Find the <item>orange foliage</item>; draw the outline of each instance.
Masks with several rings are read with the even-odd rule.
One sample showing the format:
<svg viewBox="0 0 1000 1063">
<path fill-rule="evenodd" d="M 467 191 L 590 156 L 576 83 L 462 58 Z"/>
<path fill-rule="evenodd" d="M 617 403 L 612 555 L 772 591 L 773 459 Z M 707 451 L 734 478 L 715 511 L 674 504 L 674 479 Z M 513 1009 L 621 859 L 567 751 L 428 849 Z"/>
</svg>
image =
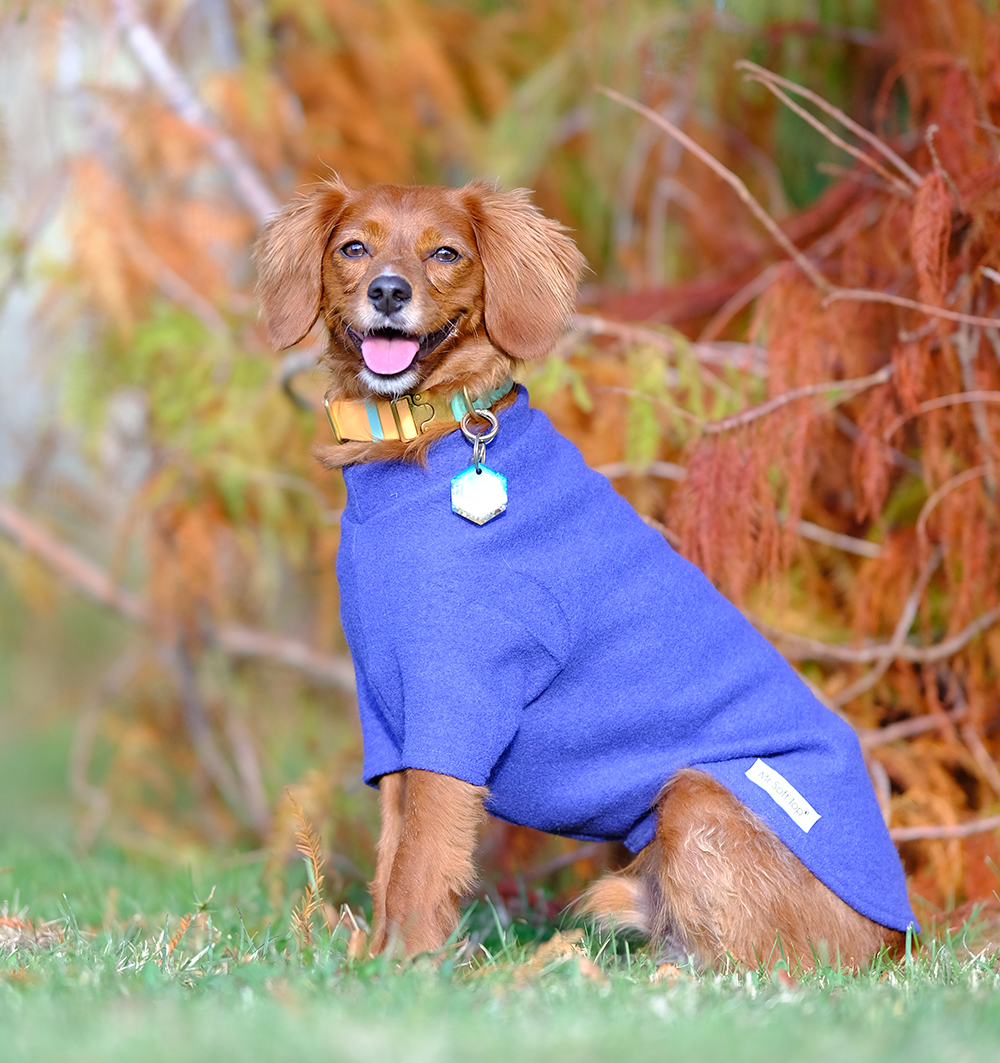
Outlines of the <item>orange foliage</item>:
<svg viewBox="0 0 1000 1063">
<path fill-rule="evenodd" d="M 600 333 L 568 343 L 532 383 L 534 395 L 594 465 L 636 460 L 620 487 L 641 512 L 661 524 L 732 600 L 778 627 L 842 647 L 889 639 L 935 546 L 943 555 L 917 608 L 908 651 L 939 644 L 1000 603 L 997 473 L 1000 403 L 986 397 L 923 409 L 929 400 L 971 392 L 1000 393 L 1000 331 L 883 302 L 832 299 L 779 254 L 744 204 L 695 158 L 590 93 L 600 78 L 660 110 L 741 177 L 833 287 L 873 291 L 979 319 L 1000 313 L 1000 19 L 972 0 L 882 0 L 880 33 L 866 42 L 785 24 L 737 31 L 707 6 L 654 12 L 624 45 L 624 26 L 641 8 L 624 0 L 504 4 L 480 14 L 470 5 L 397 0 L 273 0 L 269 22 L 245 25 L 254 61 L 206 79 L 199 92 L 281 195 L 332 168 L 350 183 L 466 180 L 504 157 L 504 121 L 537 157 L 530 178 L 545 209 L 574 225 L 597 270 L 626 279 L 629 290 L 588 286 L 584 310 L 661 330 L 662 345 Z M 326 426 L 283 400 L 251 301 L 247 251 L 254 226 L 207 149 L 209 134 L 182 121 L 155 91 L 98 88 L 116 133 L 113 147 L 79 152 L 73 163 L 70 220 L 76 302 L 95 323 L 93 404 L 117 387 L 143 388 L 149 401 L 149 471 L 120 532 L 144 537 L 146 589 L 162 640 L 184 638 L 194 656 L 205 617 L 285 624 L 306 642 L 343 653 L 333 566 L 343 489 L 308 458 L 313 437 L 326 441 Z M 899 659 L 841 708 L 859 728 L 933 716 L 937 728 L 870 749 L 890 779 L 892 826 L 950 825 L 1000 810 L 995 767 L 1000 747 L 1000 635 L 996 624 L 939 659 Z M 108 712 L 104 729 L 115 750 L 106 787 L 149 832 L 231 838 L 249 828 L 194 749 L 168 669 L 151 666 L 127 686 L 128 711 Z M 897 187 L 862 165 L 843 170 L 811 206 L 792 211 L 775 162 L 781 106 L 758 85 L 744 86 L 731 63 L 751 51 L 764 66 L 781 68 L 791 40 L 821 57 L 834 54 L 853 71 L 848 108 L 906 160 Z M 937 905 L 979 895 L 986 838 L 908 841 L 903 853 L 920 892 Z M 231 687 L 208 696 L 204 721 L 251 792 L 253 743 L 237 741 Z M 806 386 L 866 377 L 888 365 L 891 378 L 856 392 L 805 395 L 724 432 L 705 423 Z M 706 361 L 685 339 L 766 348 L 767 377 Z M 833 702 L 871 667 L 816 653 L 807 675 Z M 277 679 L 251 722 L 256 736 L 273 734 L 301 689 Z M 536 840 L 502 835 L 494 863 L 504 871 L 542 860 Z M 805 522 L 880 550 L 875 558 L 805 537 Z M 531 145 L 529 121 L 552 97 L 562 109 Z M 683 482 L 644 475 L 652 460 L 685 466 Z M 335 739 L 347 759 L 358 757 L 354 717 Z M 366 831 L 338 812 L 335 827 L 362 849 Z M 279 814 L 275 850 L 289 848 L 294 830 Z M 299 379 L 296 386 L 315 406 L 323 383 Z M 521 95 L 542 72 L 550 94 Z M 185 772 L 194 798 L 177 812 Z M 331 759 L 317 738 L 311 763 Z M 286 782 L 264 772 L 272 796 Z"/>
</svg>

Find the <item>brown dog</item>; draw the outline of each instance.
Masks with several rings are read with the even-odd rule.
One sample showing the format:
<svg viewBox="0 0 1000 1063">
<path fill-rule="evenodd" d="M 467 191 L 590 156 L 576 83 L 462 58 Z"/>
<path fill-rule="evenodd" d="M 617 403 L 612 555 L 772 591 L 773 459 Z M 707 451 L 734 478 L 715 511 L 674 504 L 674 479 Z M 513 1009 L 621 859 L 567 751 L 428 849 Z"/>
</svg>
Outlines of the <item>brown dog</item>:
<svg viewBox="0 0 1000 1063">
<path fill-rule="evenodd" d="M 477 183 L 459 190 L 381 185 L 355 192 L 336 180 L 324 183 L 290 205 L 269 223 L 256 246 L 260 293 L 273 345 L 282 349 L 300 341 L 321 314 L 330 339 L 324 359 L 332 377 L 327 403 L 339 442 L 321 453 L 328 467 L 405 461 L 426 462 L 433 444 L 456 435 L 463 412 L 488 407 L 503 425 L 516 395 L 507 382 L 516 361 L 544 356 L 560 336 L 572 311 L 583 259 L 560 225 L 541 216 L 522 191 L 503 194 Z M 776 938 L 787 956 L 809 966 L 818 952 L 851 966 L 863 963 L 884 945 L 900 946 L 903 934 L 862 915 L 814 876 L 759 816 L 708 772 L 680 765 L 661 774 L 644 806 L 650 824 L 638 856 L 625 871 L 604 876 L 584 898 L 584 909 L 605 923 L 638 928 L 673 957 L 693 957 L 697 965 L 774 962 Z M 379 760 L 381 735 L 371 735 L 366 722 L 366 777 L 379 785 L 382 828 L 373 883 L 373 954 L 390 945 L 410 955 L 441 949 L 457 924 L 459 900 L 476 882 L 472 854 L 495 779 L 486 772 L 471 780 L 434 769 L 434 758 Z M 364 646 L 348 632 L 363 694 L 369 677 Z M 535 823 L 508 812 L 508 818 L 544 829 L 560 829 L 544 814 Z M 772 798 L 789 817 L 796 803 L 785 792 Z M 577 837 L 625 836 L 573 828 L 563 831 Z M 399 632 L 412 654 L 413 633 Z M 430 645 L 426 657 L 449 651 Z M 423 543 L 429 558 L 437 544 Z"/>
</svg>

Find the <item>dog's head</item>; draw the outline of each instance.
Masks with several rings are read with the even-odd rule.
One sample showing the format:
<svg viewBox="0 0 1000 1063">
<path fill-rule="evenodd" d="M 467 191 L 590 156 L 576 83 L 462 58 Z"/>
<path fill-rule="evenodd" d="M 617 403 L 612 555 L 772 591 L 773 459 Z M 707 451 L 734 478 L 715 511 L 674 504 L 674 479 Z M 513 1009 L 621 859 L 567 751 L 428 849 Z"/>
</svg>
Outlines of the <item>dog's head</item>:
<svg viewBox="0 0 1000 1063">
<path fill-rule="evenodd" d="M 469 386 L 497 378 L 498 360 L 537 358 L 547 353 L 564 329 L 575 304 L 575 291 L 585 261 L 560 224 L 542 216 L 523 189 L 502 194 L 478 182 L 457 190 L 437 187 L 377 185 L 358 192 L 335 179 L 319 185 L 284 209 L 265 228 L 254 251 L 259 273 L 258 291 L 267 319 L 271 342 L 280 350 L 300 341 L 321 313 L 329 333 L 328 359 L 338 397 L 393 396 L 454 381 Z"/>
</svg>

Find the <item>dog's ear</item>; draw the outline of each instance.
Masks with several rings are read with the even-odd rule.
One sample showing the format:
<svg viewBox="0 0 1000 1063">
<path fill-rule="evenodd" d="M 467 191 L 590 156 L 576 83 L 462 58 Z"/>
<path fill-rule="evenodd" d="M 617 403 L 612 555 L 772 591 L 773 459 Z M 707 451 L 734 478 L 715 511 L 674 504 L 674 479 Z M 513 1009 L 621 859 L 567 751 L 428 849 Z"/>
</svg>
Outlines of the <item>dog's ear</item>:
<svg viewBox="0 0 1000 1063">
<path fill-rule="evenodd" d="M 485 276 L 485 323 L 492 342 L 514 358 L 529 359 L 545 356 L 563 332 L 575 307 L 577 285 L 587 263 L 562 225 L 543 216 L 529 200 L 529 191 L 521 189 L 503 193 L 477 182 L 459 191 L 469 212 Z"/>
<path fill-rule="evenodd" d="M 258 270 L 257 295 L 266 317 L 270 342 L 279 350 L 292 346 L 308 332 L 320 312 L 322 291 L 322 260 L 328 243 L 352 190 L 336 178 L 323 182 L 294 200 L 266 224 L 257 241 L 252 255 Z"/>
</svg>

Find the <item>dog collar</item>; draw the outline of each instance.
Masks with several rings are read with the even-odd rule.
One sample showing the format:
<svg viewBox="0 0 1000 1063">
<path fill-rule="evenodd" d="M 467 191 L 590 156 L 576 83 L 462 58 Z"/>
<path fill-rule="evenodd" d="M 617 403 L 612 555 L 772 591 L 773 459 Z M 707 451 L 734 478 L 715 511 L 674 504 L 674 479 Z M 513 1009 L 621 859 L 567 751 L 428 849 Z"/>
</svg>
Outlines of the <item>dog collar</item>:
<svg viewBox="0 0 1000 1063">
<path fill-rule="evenodd" d="M 429 390 L 401 396 L 395 399 L 369 399 L 357 401 L 324 399 L 324 404 L 337 444 L 354 441 L 399 440 L 407 441 L 417 438 L 429 423 L 460 424 L 465 415 L 475 409 L 489 409 L 510 392 L 514 385 L 512 378 L 508 378 L 496 388 L 484 394 L 473 396 L 465 389 L 449 394 Z"/>
</svg>

